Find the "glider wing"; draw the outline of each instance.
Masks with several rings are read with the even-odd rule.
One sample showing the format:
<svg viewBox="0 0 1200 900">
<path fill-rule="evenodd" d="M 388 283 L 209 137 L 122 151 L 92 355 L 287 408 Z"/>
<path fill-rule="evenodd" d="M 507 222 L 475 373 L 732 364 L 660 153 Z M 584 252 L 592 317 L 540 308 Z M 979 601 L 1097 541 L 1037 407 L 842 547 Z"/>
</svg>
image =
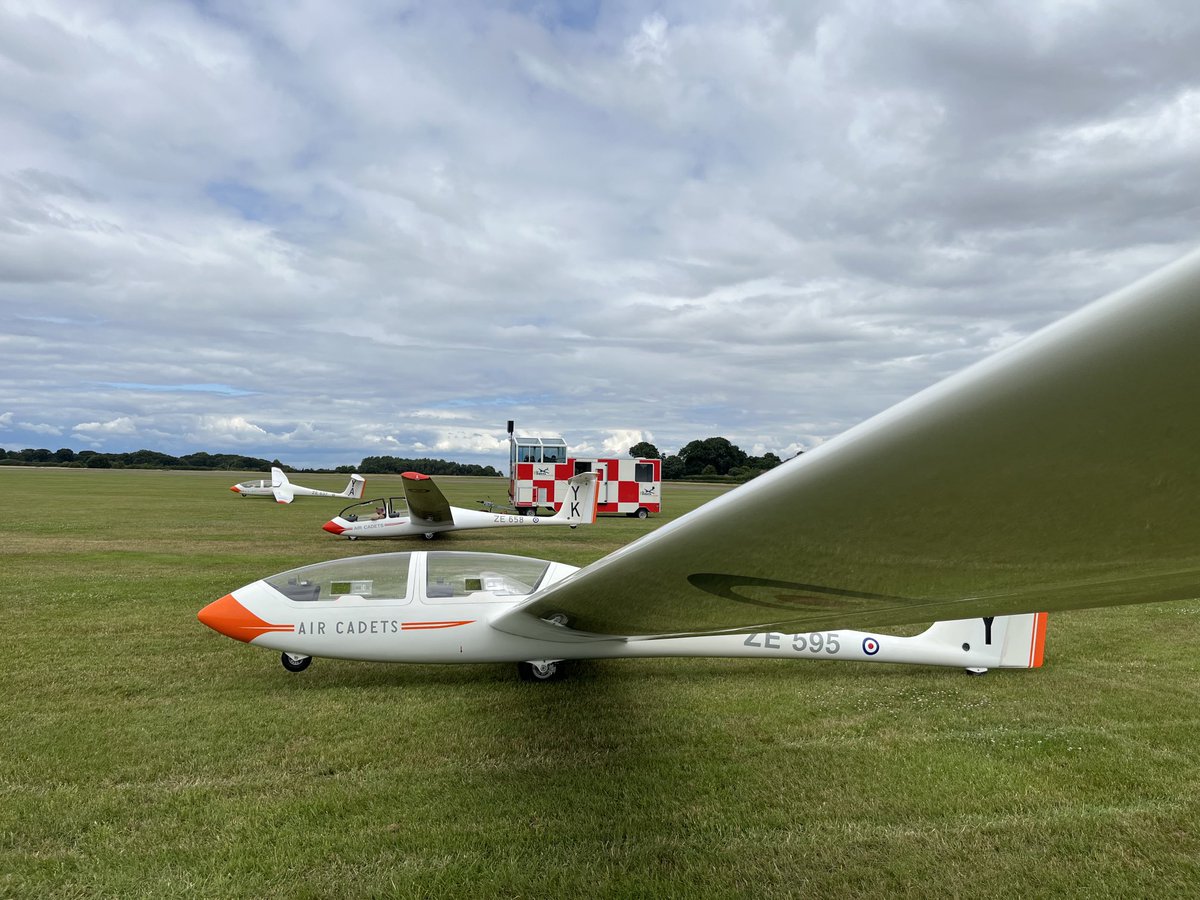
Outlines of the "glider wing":
<svg viewBox="0 0 1200 900">
<path fill-rule="evenodd" d="M 429 525 L 453 523 L 453 517 L 451 508 L 446 498 L 429 476 L 415 472 L 404 472 L 402 476 L 406 502 L 410 515 L 410 522 L 419 521 Z"/>
<path fill-rule="evenodd" d="M 277 467 L 272 467 L 271 471 L 272 479 L 272 491 L 274 496 L 278 503 L 289 504 L 294 500 L 294 492 L 291 484 L 289 480 L 281 469 Z"/>
<path fill-rule="evenodd" d="M 531 636 L 652 635 L 756 631 L 808 632 L 1200 597 L 1200 360 L 1200 253 L 1196 253 L 1062 320 L 578 571 L 492 621 L 499 630 Z M 569 629 L 541 621 L 552 614 L 565 614 Z"/>
</svg>

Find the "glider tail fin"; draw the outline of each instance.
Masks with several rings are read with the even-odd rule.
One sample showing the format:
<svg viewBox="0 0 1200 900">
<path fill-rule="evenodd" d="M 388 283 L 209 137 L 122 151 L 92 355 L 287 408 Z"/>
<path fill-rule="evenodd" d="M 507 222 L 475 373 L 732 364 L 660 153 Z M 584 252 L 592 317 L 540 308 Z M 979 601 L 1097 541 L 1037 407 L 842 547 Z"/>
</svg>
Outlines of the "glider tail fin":
<svg viewBox="0 0 1200 900">
<path fill-rule="evenodd" d="M 279 467 L 272 467 L 271 472 L 271 479 L 272 491 L 277 502 L 283 504 L 291 503 L 294 498 L 294 493 L 290 482 L 284 472 Z"/>
<path fill-rule="evenodd" d="M 963 665 L 1000 668 L 1037 668 L 1043 665 L 1047 612 L 936 622 L 914 640 L 919 640 L 928 645 L 943 646 L 948 649 L 959 648 L 964 657 L 971 658 Z"/>
<path fill-rule="evenodd" d="M 567 480 L 567 498 L 551 521 L 565 522 L 573 527 L 583 524 L 592 524 L 596 519 L 597 477 L 596 473 L 581 473 Z"/>
<path fill-rule="evenodd" d="M 342 492 L 340 496 L 353 499 L 361 499 L 363 495 L 365 487 L 365 478 L 358 474 L 352 474 L 346 489 Z"/>
</svg>

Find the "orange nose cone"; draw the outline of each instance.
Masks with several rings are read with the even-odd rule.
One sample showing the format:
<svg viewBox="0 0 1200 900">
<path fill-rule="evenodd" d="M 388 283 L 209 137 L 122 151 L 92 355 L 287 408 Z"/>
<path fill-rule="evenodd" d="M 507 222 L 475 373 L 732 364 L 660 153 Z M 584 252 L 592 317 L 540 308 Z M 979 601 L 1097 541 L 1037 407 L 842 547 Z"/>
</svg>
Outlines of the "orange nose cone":
<svg viewBox="0 0 1200 900">
<path fill-rule="evenodd" d="M 249 642 L 260 635 L 270 633 L 290 633 L 294 631 L 294 626 L 269 623 L 255 615 L 229 594 L 203 608 L 197 615 L 200 622 L 220 633 L 240 641 Z"/>
<path fill-rule="evenodd" d="M 334 521 L 331 520 L 323 525 L 323 530 L 335 535 L 339 535 L 348 530 Z"/>
<path fill-rule="evenodd" d="M 230 487 L 230 491 L 240 494 L 241 492 L 238 486 L 236 485 Z"/>
</svg>

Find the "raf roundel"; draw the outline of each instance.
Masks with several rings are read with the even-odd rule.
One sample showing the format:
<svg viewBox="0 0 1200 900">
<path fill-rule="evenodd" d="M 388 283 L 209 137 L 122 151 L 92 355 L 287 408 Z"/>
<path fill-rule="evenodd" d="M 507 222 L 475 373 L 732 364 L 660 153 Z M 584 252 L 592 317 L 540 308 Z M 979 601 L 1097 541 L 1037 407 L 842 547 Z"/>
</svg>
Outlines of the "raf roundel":
<svg viewBox="0 0 1200 900">
<path fill-rule="evenodd" d="M 878 653 L 880 648 L 880 644 L 876 639 L 868 637 L 863 639 L 862 644 L 863 653 L 869 656 L 872 656 Z"/>
</svg>

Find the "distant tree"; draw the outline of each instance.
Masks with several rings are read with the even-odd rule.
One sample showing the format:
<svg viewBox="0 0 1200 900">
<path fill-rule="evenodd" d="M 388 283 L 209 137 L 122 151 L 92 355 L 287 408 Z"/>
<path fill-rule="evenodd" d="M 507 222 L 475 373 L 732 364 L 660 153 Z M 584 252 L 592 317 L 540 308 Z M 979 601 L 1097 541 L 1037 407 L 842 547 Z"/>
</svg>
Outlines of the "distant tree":
<svg viewBox="0 0 1200 900">
<path fill-rule="evenodd" d="M 357 471 L 366 474 L 395 474 L 412 471 L 428 475 L 464 475 L 497 477 L 501 474 L 491 466 L 482 466 L 475 464 L 464 464 L 440 459 L 422 458 L 401 458 L 390 456 L 374 456 L 364 458 Z"/>
<path fill-rule="evenodd" d="M 711 437 L 703 440 L 694 440 L 680 449 L 678 456 L 683 459 L 685 472 L 689 475 L 704 474 L 705 468 L 711 465 L 715 474 L 726 475 L 731 469 L 745 465 L 747 458 L 747 454 L 724 437 Z"/>
<path fill-rule="evenodd" d="M 676 480 L 684 477 L 687 473 L 684 465 L 684 461 L 677 455 L 669 455 L 663 458 L 662 471 L 662 478 L 665 480 Z"/>
<path fill-rule="evenodd" d="M 767 471 L 781 464 L 782 460 L 774 453 L 768 451 L 760 457 L 748 457 L 746 461 L 746 468 L 762 471 Z"/>
<path fill-rule="evenodd" d="M 656 446 L 646 441 L 642 441 L 629 448 L 629 455 L 634 458 L 657 459 L 661 458 L 660 452 Z"/>
<path fill-rule="evenodd" d="M 61 448 L 54 453 L 54 460 L 59 463 L 67 463 L 75 461 L 76 457 L 75 452 L 69 448 Z"/>
<path fill-rule="evenodd" d="M 119 460 L 124 467 L 135 468 L 167 468 L 181 466 L 181 461 L 176 457 L 156 451 L 142 449 L 131 453 L 119 454 Z"/>
<path fill-rule="evenodd" d="M 107 454 L 94 453 L 88 457 L 85 465 L 89 468 L 112 468 L 112 463 Z"/>
</svg>

